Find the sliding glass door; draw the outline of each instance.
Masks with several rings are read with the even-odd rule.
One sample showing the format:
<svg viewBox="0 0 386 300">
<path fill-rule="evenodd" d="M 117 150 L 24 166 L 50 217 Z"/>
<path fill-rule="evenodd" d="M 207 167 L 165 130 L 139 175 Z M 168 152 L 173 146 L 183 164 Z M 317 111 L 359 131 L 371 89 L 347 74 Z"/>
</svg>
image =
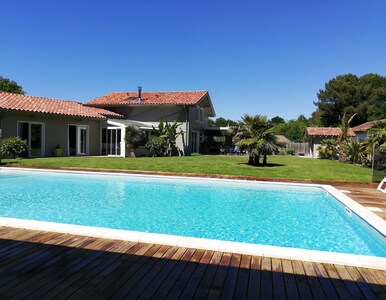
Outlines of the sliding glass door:
<svg viewBox="0 0 386 300">
<path fill-rule="evenodd" d="M 121 155 L 121 128 L 103 128 L 102 131 L 102 155 Z"/>
<path fill-rule="evenodd" d="M 87 155 L 88 153 L 88 127 L 83 125 L 69 125 L 68 132 L 68 136 L 69 154 L 70 156 L 81 155 Z"/>
<path fill-rule="evenodd" d="M 18 135 L 21 139 L 26 140 L 30 149 L 28 155 L 30 157 L 40 157 L 44 156 L 44 137 L 43 139 L 44 123 L 22 122 L 18 122 Z"/>
</svg>

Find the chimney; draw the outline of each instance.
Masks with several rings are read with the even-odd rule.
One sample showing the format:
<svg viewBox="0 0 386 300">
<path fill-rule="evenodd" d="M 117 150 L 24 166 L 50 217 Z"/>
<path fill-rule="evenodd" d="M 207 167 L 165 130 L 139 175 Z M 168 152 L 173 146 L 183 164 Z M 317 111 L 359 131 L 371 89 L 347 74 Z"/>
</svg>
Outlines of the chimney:
<svg viewBox="0 0 386 300">
<path fill-rule="evenodd" d="M 138 102 L 141 102 L 142 100 L 142 87 L 140 86 L 138 86 Z"/>
</svg>

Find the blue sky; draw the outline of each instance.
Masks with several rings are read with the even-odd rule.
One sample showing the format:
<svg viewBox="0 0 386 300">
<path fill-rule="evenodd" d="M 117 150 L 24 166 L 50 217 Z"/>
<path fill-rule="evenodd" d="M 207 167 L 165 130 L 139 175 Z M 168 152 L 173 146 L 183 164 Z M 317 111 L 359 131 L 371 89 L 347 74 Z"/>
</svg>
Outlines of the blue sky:
<svg viewBox="0 0 386 300">
<path fill-rule="evenodd" d="M 16 81 L 31 95 L 74 100 L 84 102 L 113 91 L 135 91 L 140 84 L 144 91 L 209 90 L 217 115 L 237 120 L 245 113 L 266 115 L 271 118 L 278 115 L 288 120 L 303 114 L 308 117 L 315 109 L 316 94 L 329 79 L 341 74 L 352 73 L 359 75 L 375 72 L 386 77 L 386 1 L 382 0 L 267 1 L 253 0 L 248 1 L 210 0 L 179 1 L 175 0 L 107 1 L 86 1 L 0 0 L 1 13 L 0 24 L 0 75 Z"/>
</svg>

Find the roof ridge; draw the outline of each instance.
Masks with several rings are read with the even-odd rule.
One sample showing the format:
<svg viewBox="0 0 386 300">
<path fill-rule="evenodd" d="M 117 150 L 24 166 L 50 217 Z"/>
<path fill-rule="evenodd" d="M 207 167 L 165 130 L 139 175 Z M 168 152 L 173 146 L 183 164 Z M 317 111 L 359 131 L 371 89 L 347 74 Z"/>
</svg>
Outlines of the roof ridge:
<svg viewBox="0 0 386 300">
<path fill-rule="evenodd" d="M 146 91 L 142 90 L 142 94 L 145 93 L 189 93 L 204 92 L 208 92 L 208 90 L 199 90 L 181 91 Z M 108 94 L 117 93 L 138 93 L 138 91 L 123 91 L 117 92 L 119 91 L 113 91 L 115 92 L 111 92 Z"/>
</svg>

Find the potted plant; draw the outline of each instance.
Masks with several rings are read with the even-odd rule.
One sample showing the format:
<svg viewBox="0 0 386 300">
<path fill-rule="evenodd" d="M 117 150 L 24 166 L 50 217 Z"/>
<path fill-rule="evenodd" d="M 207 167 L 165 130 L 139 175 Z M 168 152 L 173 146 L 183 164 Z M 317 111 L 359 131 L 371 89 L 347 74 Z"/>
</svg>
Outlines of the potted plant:
<svg viewBox="0 0 386 300">
<path fill-rule="evenodd" d="M 54 156 L 57 157 L 61 157 L 63 153 L 63 152 L 59 145 L 57 145 L 54 150 Z"/>
</svg>

